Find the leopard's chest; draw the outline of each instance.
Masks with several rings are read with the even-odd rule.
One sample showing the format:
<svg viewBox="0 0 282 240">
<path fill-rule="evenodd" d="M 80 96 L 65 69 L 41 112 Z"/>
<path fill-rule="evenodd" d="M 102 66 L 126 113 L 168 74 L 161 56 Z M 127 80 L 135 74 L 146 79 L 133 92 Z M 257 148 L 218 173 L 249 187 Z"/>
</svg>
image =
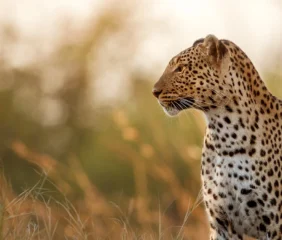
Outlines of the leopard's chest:
<svg viewBox="0 0 282 240">
<path fill-rule="evenodd" d="M 241 194 L 245 190 L 251 189 L 252 183 L 254 176 L 252 176 L 251 164 L 248 158 L 244 155 L 232 156 L 219 156 L 216 154 L 208 153 L 202 159 L 202 179 L 204 187 L 204 192 L 205 196 L 210 202 L 215 201 L 221 204 L 229 204 L 233 202 L 236 204 L 236 201 L 244 200 L 239 198 Z"/>
<path fill-rule="evenodd" d="M 226 116 L 221 114 L 209 119 L 204 142 L 202 158 L 202 172 L 203 192 L 204 200 L 211 224 L 220 225 L 224 228 L 231 225 L 237 233 L 246 234 L 255 238 L 261 238 L 265 236 L 266 226 L 275 221 L 274 229 L 279 221 L 279 216 L 274 214 L 280 212 L 282 204 L 278 204 L 280 199 L 281 179 L 281 161 L 282 157 L 281 130 L 276 126 L 280 126 L 279 122 L 272 119 L 270 125 L 269 116 L 259 117 L 257 120 L 253 117 L 245 118 L 234 115 Z M 258 124 L 253 124 L 254 120 Z M 268 125 L 263 125 L 266 121 Z"/>
<path fill-rule="evenodd" d="M 217 205 L 217 202 L 224 205 L 235 204 L 242 199 L 237 197 L 246 189 L 250 189 L 255 178 L 252 166 L 255 160 L 249 154 L 252 149 L 249 145 L 248 134 L 246 137 L 246 132 L 241 129 L 237 129 L 237 130 L 227 126 L 222 126 L 221 131 L 216 127 L 222 125 L 214 123 L 208 125 L 211 127 L 207 130 L 204 143 L 202 159 L 202 178 L 204 186 L 204 190 L 205 198 L 212 202 L 212 198 Z"/>
<path fill-rule="evenodd" d="M 250 203 L 256 202 L 256 204 L 259 204 L 257 200 L 261 197 L 261 191 L 254 187 L 253 183 L 255 178 L 251 162 L 253 161 L 245 154 L 240 154 L 231 157 L 229 156 L 219 156 L 213 152 L 207 150 L 202 159 L 202 176 L 204 201 L 210 216 L 215 218 L 232 222 L 233 227 L 239 231 L 245 232 L 245 230 L 254 236 L 257 232 L 255 208 L 249 208 Z"/>
</svg>

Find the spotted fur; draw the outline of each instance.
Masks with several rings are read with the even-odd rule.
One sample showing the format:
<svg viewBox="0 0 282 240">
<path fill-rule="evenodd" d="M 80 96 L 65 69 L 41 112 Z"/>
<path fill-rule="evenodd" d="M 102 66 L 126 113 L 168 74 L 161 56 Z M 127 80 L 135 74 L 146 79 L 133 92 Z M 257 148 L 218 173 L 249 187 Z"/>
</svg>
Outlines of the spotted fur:
<svg viewBox="0 0 282 240">
<path fill-rule="evenodd" d="M 205 113 L 208 123 L 205 135 L 202 156 L 202 168 L 201 172 L 204 194 L 204 200 L 210 223 L 212 240 L 243 239 L 244 235 L 263 240 L 282 240 L 282 101 L 277 98 L 270 93 L 247 55 L 236 45 L 232 42 L 227 40 L 218 40 L 214 35 L 209 35 L 204 39 L 199 39 L 189 48 L 180 53 L 172 59 L 158 82 L 154 86 L 153 93 L 168 115 L 176 115 L 182 110 L 189 108 L 195 108 L 201 110 Z"/>
</svg>

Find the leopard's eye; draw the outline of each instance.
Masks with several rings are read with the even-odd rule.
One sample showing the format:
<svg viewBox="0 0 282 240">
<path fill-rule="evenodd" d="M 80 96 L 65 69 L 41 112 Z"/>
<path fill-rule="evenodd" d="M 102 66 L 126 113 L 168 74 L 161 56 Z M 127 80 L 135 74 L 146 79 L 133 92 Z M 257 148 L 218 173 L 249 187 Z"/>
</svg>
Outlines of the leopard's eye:
<svg viewBox="0 0 282 240">
<path fill-rule="evenodd" d="M 178 72 L 182 72 L 184 68 L 184 66 L 180 66 L 182 65 L 179 66 L 173 71 Z"/>
</svg>

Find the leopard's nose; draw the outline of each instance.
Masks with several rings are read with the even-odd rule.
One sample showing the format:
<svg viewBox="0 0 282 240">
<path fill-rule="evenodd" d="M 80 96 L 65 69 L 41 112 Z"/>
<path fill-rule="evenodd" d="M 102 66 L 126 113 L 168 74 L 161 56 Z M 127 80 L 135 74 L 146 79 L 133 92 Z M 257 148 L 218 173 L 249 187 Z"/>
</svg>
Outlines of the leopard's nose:
<svg viewBox="0 0 282 240">
<path fill-rule="evenodd" d="M 157 99 L 159 96 L 162 92 L 162 90 L 155 87 L 154 87 L 152 91 L 153 94 Z"/>
</svg>

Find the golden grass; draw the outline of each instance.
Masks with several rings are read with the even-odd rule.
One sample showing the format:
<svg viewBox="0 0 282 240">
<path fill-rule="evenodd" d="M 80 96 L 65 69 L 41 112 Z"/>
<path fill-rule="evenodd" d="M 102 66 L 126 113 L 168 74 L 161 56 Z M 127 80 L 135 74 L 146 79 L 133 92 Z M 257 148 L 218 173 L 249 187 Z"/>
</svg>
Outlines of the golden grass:
<svg viewBox="0 0 282 240">
<path fill-rule="evenodd" d="M 0 178 L 1 191 L 0 200 L 0 239 L 102 239 L 207 239 L 207 230 L 204 211 L 199 206 L 201 202 L 201 193 L 196 200 L 182 188 L 173 172 L 166 166 L 159 166 L 152 164 L 150 171 L 151 175 L 167 183 L 168 190 L 177 199 L 176 203 L 172 203 L 183 216 L 182 220 L 174 218 L 165 211 L 171 206 L 164 206 L 160 198 L 157 204 L 152 204 L 149 194 L 146 189 L 146 184 L 142 183 L 142 163 L 136 159 L 137 176 L 135 178 L 138 191 L 136 196 L 131 198 L 122 197 L 118 203 L 106 199 L 91 182 L 77 159 L 73 155 L 67 164 L 60 163 L 49 156 L 36 153 L 19 141 L 12 142 L 11 148 L 17 155 L 38 167 L 38 172 L 41 176 L 39 181 L 31 188 L 25 190 L 18 194 L 15 193 L 3 174 Z M 71 197 L 73 192 L 72 183 L 74 181 L 82 192 L 83 197 L 76 199 Z M 49 184 L 53 186 L 51 191 L 45 186 Z M 126 151 L 127 157 L 130 160 L 130 151 Z M 57 197 L 53 196 L 55 191 Z"/>
</svg>

